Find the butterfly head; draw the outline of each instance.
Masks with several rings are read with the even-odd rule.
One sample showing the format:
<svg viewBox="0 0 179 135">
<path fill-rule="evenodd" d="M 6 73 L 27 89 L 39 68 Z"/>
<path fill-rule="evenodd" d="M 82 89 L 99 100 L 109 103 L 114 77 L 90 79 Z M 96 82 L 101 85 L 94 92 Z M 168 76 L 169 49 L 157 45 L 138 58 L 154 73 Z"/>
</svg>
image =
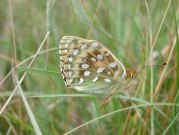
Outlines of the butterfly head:
<svg viewBox="0 0 179 135">
<path fill-rule="evenodd" d="M 137 72 L 137 69 L 136 68 L 132 68 L 130 69 L 126 69 L 126 78 L 125 76 L 126 79 L 131 78 L 132 79 L 136 76 Z"/>
</svg>

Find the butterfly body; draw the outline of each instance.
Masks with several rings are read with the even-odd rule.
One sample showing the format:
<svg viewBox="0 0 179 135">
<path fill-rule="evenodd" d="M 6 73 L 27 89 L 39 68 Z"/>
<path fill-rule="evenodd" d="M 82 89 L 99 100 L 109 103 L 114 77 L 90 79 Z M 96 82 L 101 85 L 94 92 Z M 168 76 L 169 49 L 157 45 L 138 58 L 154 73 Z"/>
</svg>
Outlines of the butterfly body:
<svg viewBox="0 0 179 135">
<path fill-rule="evenodd" d="M 125 68 L 120 61 L 118 61 L 116 57 L 106 48 L 99 42 L 94 40 L 88 40 L 73 36 L 65 36 L 61 38 L 60 45 L 59 44 L 60 64 L 61 72 L 66 86 L 70 88 L 73 88 L 80 91 L 95 93 L 104 93 L 106 92 L 115 90 L 122 86 L 122 84 L 127 77 L 126 69 Z"/>
</svg>

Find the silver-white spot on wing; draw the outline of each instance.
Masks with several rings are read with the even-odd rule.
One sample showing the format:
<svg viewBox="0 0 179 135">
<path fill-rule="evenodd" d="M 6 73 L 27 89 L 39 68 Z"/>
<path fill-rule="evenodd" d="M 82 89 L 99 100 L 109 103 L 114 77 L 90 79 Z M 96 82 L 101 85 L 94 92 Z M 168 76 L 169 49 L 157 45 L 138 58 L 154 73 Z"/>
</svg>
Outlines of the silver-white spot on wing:
<svg viewBox="0 0 179 135">
<path fill-rule="evenodd" d="M 119 74 L 119 71 L 115 71 L 114 76 L 114 78 L 117 78 Z"/>
<path fill-rule="evenodd" d="M 83 61 L 86 62 L 88 60 L 84 58 Z"/>
<path fill-rule="evenodd" d="M 110 55 L 108 51 L 107 53 L 106 51 L 105 56 L 109 56 Z"/>
<path fill-rule="evenodd" d="M 102 54 L 98 54 L 97 57 L 100 61 L 101 60 L 103 59 L 103 55 Z"/>
<path fill-rule="evenodd" d="M 97 81 L 99 77 L 97 75 L 93 80 L 93 82 L 96 82 Z"/>
<path fill-rule="evenodd" d="M 93 42 L 92 45 L 93 47 L 97 47 L 98 45 L 98 43 L 97 42 Z"/>
<path fill-rule="evenodd" d="M 89 66 L 88 64 L 82 64 L 81 67 L 82 69 L 86 69 L 90 67 Z"/>
<path fill-rule="evenodd" d="M 67 64 L 68 71 L 69 70 L 71 69 L 71 64 Z"/>
<path fill-rule="evenodd" d="M 69 39 L 66 41 L 65 48 L 68 48 L 69 47 L 69 43 L 73 40 Z"/>
<path fill-rule="evenodd" d="M 66 49 L 65 48 L 64 53 L 67 54 L 68 50 Z"/>
<path fill-rule="evenodd" d="M 100 66 L 97 70 L 98 73 L 102 73 L 103 72 L 105 68 L 101 67 Z"/>
<path fill-rule="evenodd" d="M 75 49 L 73 53 L 75 55 L 77 55 L 79 51 L 78 49 Z"/>
<path fill-rule="evenodd" d="M 82 46 L 81 44 L 81 49 L 85 49 L 87 46 L 87 44 L 83 44 Z"/>
<path fill-rule="evenodd" d="M 82 84 L 84 81 L 83 77 L 82 79 L 81 77 L 80 80 L 78 84 Z"/>
<path fill-rule="evenodd" d="M 109 75 L 111 75 L 111 72 L 109 71 L 106 73 Z"/>
<path fill-rule="evenodd" d="M 111 63 L 109 63 L 109 67 L 111 68 L 115 68 L 116 67 L 118 63 L 115 61 Z"/>
<path fill-rule="evenodd" d="M 95 57 L 91 57 L 91 60 L 94 62 L 96 62 L 96 58 Z"/>
<path fill-rule="evenodd" d="M 72 71 L 69 71 L 68 74 L 69 77 L 73 76 L 72 75 Z"/>
<path fill-rule="evenodd" d="M 69 61 L 72 62 L 73 61 L 73 57 L 69 57 Z"/>
<path fill-rule="evenodd" d="M 85 71 L 84 74 L 84 76 L 89 76 L 91 72 L 89 71 Z"/>
<path fill-rule="evenodd" d="M 104 78 L 105 82 L 111 82 L 111 80 L 106 78 L 105 79 Z"/>
</svg>

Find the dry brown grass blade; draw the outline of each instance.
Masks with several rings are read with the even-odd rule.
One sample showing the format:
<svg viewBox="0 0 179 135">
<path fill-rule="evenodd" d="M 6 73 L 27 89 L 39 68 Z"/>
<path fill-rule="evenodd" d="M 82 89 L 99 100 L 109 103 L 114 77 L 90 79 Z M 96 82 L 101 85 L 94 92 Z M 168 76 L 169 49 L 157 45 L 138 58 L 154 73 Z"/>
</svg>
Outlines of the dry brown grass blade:
<svg viewBox="0 0 179 135">
<path fill-rule="evenodd" d="M 159 93 L 160 88 L 166 78 L 165 77 L 166 70 L 168 66 L 168 64 L 164 67 L 164 68 L 161 75 L 156 87 L 153 94 L 153 98 L 156 98 L 157 93 Z M 151 107 L 147 107 L 145 116 L 144 119 L 143 126 L 144 128 L 146 124 L 150 115 L 151 109 Z M 167 60 L 167 63 L 169 63 L 170 60 L 173 53 L 174 47 L 175 49 L 176 41 L 176 37 L 175 37 L 172 47 L 170 51 L 170 53 Z M 143 130 L 143 134 L 145 134 L 145 130 Z M 179 33 L 179 30 L 178 31 Z"/>
<path fill-rule="evenodd" d="M 160 31 L 162 27 L 167 13 L 171 3 L 171 0 L 168 3 L 168 4 L 163 17 L 160 24 L 156 35 L 153 43 L 151 44 L 152 46 L 149 56 L 149 59 L 151 55 L 156 44 L 156 42 L 158 38 Z M 163 70 L 159 80 L 156 87 L 153 94 L 152 92 L 151 95 L 151 102 L 153 102 L 153 100 L 156 96 L 156 95 L 159 91 L 160 88 L 162 84 L 164 79 L 163 78 L 166 70 L 168 66 L 166 65 Z M 143 124 L 142 133 L 144 135 L 146 131 L 146 127 L 147 123 L 148 120 L 152 110 L 150 109 L 152 109 L 150 105 L 149 107 L 146 108 L 146 112 L 144 118 Z M 171 48 L 169 56 L 167 60 L 167 63 L 169 63 L 171 56 L 171 55 L 173 52 L 174 46 L 175 48 L 176 39 L 175 37 L 174 44 L 172 46 L 172 48 Z M 154 128 L 151 124 L 151 128 L 152 132 L 154 132 L 153 129 L 154 131 L 153 127 Z M 151 84 L 152 85 L 151 88 L 153 91 L 153 85 Z M 151 73 L 153 73 L 152 71 L 151 69 Z M 150 36 L 152 36 L 151 34 Z M 152 77 L 151 79 L 153 79 Z"/>
</svg>

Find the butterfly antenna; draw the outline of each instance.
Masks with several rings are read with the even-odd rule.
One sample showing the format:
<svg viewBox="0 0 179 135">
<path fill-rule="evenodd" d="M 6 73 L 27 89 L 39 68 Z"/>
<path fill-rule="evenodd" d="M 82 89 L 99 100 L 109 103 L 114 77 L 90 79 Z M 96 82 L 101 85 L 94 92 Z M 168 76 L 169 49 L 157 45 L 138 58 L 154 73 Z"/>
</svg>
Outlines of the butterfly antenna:
<svg viewBox="0 0 179 135">
<path fill-rule="evenodd" d="M 150 65 L 148 66 L 142 66 L 135 69 L 138 70 L 144 68 L 148 68 L 158 66 L 164 66 L 168 64 L 165 62 L 161 64 Z"/>
</svg>

